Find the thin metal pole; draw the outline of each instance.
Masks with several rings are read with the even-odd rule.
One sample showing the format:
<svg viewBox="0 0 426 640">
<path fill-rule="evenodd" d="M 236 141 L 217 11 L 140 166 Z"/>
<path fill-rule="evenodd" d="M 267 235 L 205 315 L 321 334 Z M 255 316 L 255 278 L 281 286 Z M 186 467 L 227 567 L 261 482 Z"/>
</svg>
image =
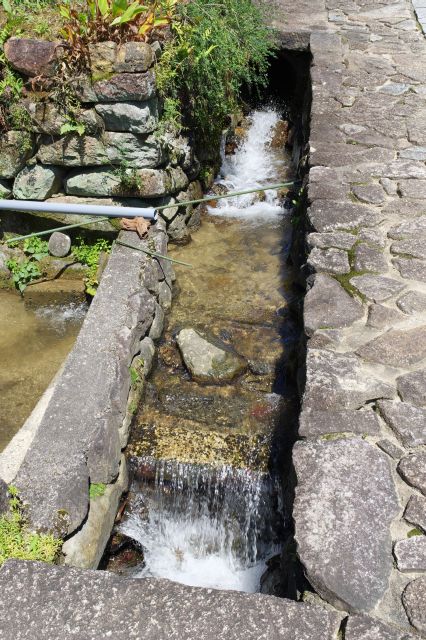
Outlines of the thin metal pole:
<svg viewBox="0 0 426 640">
<path fill-rule="evenodd" d="M 97 223 L 104 221 L 109 221 L 109 217 L 97 217 L 99 218 L 90 219 L 86 221 L 80 223 L 58 227 L 50 229 L 45 231 L 37 232 L 26 235 L 20 236 L 15 238 L 11 238 L 5 241 L 6 245 L 37 236 L 49 235 L 55 232 L 60 232 L 80 227 L 86 225 Z"/>
<path fill-rule="evenodd" d="M 147 254 L 150 256 L 161 259 L 166 260 L 171 262 L 189 267 L 191 267 L 194 265 L 178 260 L 174 259 L 156 252 L 141 248 L 125 243 L 119 240 L 116 240 L 116 244 Z"/>
<path fill-rule="evenodd" d="M 159 211 L 169 208 L 191 205 L 192 204 L 198 204 L 212 201 L 222 199 L 237 197 L 241 195 L 244 195 L 263 191 L 279 189 L 288 186 L 292 186 L 294 183 L 294 181 L 273 185 L 260 187 L 234 192 L 229 193 L 221 195 L 214 195 L 195 200 L 188 201 L 182 202 L 176 202 L 173 204 L 169 204 L 156 207 L 156 210 Z"/>
</svg>

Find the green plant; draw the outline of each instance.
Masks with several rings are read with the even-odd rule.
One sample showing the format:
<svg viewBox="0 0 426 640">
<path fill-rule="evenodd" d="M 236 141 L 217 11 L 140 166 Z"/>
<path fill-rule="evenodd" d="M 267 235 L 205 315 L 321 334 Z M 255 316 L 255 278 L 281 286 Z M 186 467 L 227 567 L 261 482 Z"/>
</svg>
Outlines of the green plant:
<svg viewBox="0 0 426 640">
<path fill-rule="evenodd" d="M 49 254 L 48 245 L 47 241 L 43 240 L 39 237 L 36 236 L 31 238 L 24 240 L 23 245 L 23 249 L 25 253 L 33 258 L 34 260 L 39 261 L 48 256 Z"/>
<path fill-rule="evenodd" d="M 0 517 L 0 567 L 7 559 L 14 558 L 25 560 L 29 560 L 46 562 L 51 563 L 55 561 L 62 546 L 62 541 L 52 535 L 40 534 L 35 533 L 30 530 L 25 520 L 23 510 L 15 487 L 9 486 L 9 493 L 11 497 L 9 502 L 10 506 L 10 512 L 5 514 Z"/>
<path fill-rule="evenodd" d="M 138 372 L 135 367 L 130 367 L 130 375 L 131 383 L 132 387 L 135 387 L 140 381 L 140 377 Z"/>
<path fill-rule="evenodd" d="M 417 528 L 413 528 L 407 533 L 407 537 L 409 538 L 423 535 L 423 532 Z"/>
<path fill-rule="evenodd" d="M 121 42 L 128 40 L 144 40 L 154 36 L 158 37 L 161 31 L 171 23 L 175 13 L 175 8 L 179 0 L 148 0 L 147 4 L 140 0 L 86 0 L 86 3 L 77 2 L 59 6 L 60 13 L 65 23 L 61 34 L 76 52 L 75 63 L 88 62 L 88 56 L 87 45 L 92 42 L 112 41 Z"/>
<path fill-rule="evenodd" d="M 120 184 L 118 188 L 118 193 L 138 193 L 142 191 L 143 185 L 142 179 L 135 168 L 129 169 L 127 163 L 123 161 L 114 171 L 115 176 L 120 180 Z"/>
<path fill-rule="evenodd" d="M 99 263 L 101 253 L 110 253 L 111 249 L 111 243 L 104 239 L 98 239 L 95 243 L 90 245 L 85 243 L 85 242 L 80 236 L 76 241 L 76 245 L 72 247 L 72 252 L 76 260 L 88 267 L 88 272 L 85 279 L 86 285 L 86 291 L 89 295 L 94 296 L 96 292 L 98 284 L 99 284 L 97 274 Z"/>
<path fill-rule="evenodd" d="M 76 120 L 72 116 L 68 114 L 66 117 L 66 122 L 61 126 L 60 133 L 61 135 L 65 135 L 71 133 L 78 133 L 79 136 L 83 136 L 86 130 L 85 124 Z"/>
<path fill-rule="evenodd" d="M 89 489 L 89 495 L 90 499 L 94 499 L 98 497 L 100 497 L 104 495 L 106 489 L 106 485 L 101 483 L 91 483 Z"/>
<path fill-rule="evenodd" d="M 12 280 L 19 291 L 23 293 L 29 283 L 34 280 L 40 278 L 42 274 L 37 263 L 30 259 L 26 259 L 19 261 L 10 258 L 7 262 L 7 266 L 12 274 Z"/>
<path fill-rule="evenodd" d="M 265 85 L 269 57 L 274 49 L 272 34 L 264 24 L 259 9 L 249 0 L 193 0 L 188 3 L 180 3 L 171 25 L 172 38 L 166 45 L 156 69 L 157 84 L 161 95 L 166 100 L 180 101 L 182 122 L 196 131 L 201 142 L 217 143 L 226 122 L 228 114 L 236 111 L 243 86 L 253 87 Z M 172 116 L 176 122 L 176 113 Z"/>
</svg>

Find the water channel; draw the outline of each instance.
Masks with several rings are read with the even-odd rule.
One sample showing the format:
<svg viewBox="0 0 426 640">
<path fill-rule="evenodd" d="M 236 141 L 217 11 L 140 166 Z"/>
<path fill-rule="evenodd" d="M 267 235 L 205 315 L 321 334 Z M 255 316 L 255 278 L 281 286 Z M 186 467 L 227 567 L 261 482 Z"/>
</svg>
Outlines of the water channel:
<svg viewBox="0 0 426 640">
<path fill-rule="evenodd" d="M 192 269 L 176 266 L 177 294 L 168 317 L 166 332 L 160 344 L 158 361 L 135 420 L 129 451 L 132 483 L 119 531 L 140 544 L 144 558 L 131 569 L 132 575 L 162 577 L 192 585 L 255 592 L 260 590 L 261 578 L 271 557 L 280 553 L 280 544 L 286 524 L 286 513 L 283 507 L 281 478 L 287 438 L 291 432 L 296 398 L 292 362 L 299 335 L 291 310 L 297 294 L 293 289 L 294 275 L 288 261 L 292 230 L 289 211 L 280 193 L 268 191 L 263 197 L 243 196 L 237 199 L 219 201 L 203 215 L 202 225 L 188 246 L 172 248 L 171 256 L 193 264 Z M 231 190 L 243 189 L 290 179 L 292 169 L 283 144 L 274 144 L 280 125 L 280 112 L 273 108 L 263 108 L 250 113 L 248 127 L 235 153 L 224 157 L 217 183 Z M 184 327 L 192 327 L 213 340 L 219 340 L 242 355 L 248 363 L 247 371 L 232 383 L 221 386 L 198 384 L 191 379 L 180 358 L 175 337 Z"/>
<path fill-rule="evenodd" d="M 73 345 L 87 310 L 86 305 L 74 303 L 33 307 L 29 307 L 17 293 L 0 290 L 0 453 L 21 427 L 52 379 Z"/>
</svg>

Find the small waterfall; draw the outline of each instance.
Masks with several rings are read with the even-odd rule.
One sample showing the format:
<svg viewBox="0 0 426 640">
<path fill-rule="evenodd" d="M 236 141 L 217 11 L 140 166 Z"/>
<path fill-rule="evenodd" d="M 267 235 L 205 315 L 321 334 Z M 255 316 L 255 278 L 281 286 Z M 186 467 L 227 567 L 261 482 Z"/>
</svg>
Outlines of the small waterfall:
<svg viewBox="0 0 426 640">
<path fill-rule="evenodd" d="M 265 569 L 265 560 L 277 551 L 276 542 L 282 518 L 279 484 L 268 474 L 222 466 L 194 465 L 145 457 L 133 459 L 133 472 L 135 476 L 131 492 L 136 492 L 126 520 L 120 525 L 120 531 L 140 543 L 144 550 L 145 565 L 138 575 L 168 578 L 188 585 L 258 592 L 260 578 Z"/>
<path fill-rule="evenodd" d="M 216 183 L 223 185 L 230 191 L 237 191 L 258 188 L 279 181 L 286 181 L 283 172 L 283 162 L 282 149 L 278 154 L 271 149 L 270 144 L 276 126 L 281 118 L 277 110 L 271 109 L 254 110 L 250 116 L 250 125 L 243 141 L 234 154 L 226 156 L 223 144 L 222 155 L 222 165 L 219 177 Z M 265 196 L 265 201 L 260 202 L 255 194 L 249 194 L 230 199 L 225 199 L 218 201 L 217 207 L 208 207 L 209 214 L 227 217 L 240 218 L 253 221 L 273 219 L 282 214 L 283 210 L 276 191 L 266 191 Z"/>
</svg>

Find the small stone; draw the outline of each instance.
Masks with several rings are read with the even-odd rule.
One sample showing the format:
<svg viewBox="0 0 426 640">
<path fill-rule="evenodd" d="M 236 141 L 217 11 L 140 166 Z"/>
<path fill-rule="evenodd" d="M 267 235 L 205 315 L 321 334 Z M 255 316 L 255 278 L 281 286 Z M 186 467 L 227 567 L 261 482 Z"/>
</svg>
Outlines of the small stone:
<svg viewBox="0 0 426 640">
<path fill-rule="evenodd" d="M 426 262 L 416 259 L 406 259 L 400 258 L 393 260 L 393 263 L 399 271 L 402 277 L 407 279 L 416 280 L 423 282 L 426 282 Z"/>
<path fill-rule="evenodd" d="M 391 253 L 396 254 L 404 254 L 415 258 L 426 259 L 426 247 L 425 240 L 420 237 L 414 237 L 407 239 L 393 242 L 390 248 Z"/>
<path fill-rule="evenodd" d="M 324 249 L 315 248 L 309 253 L 307 264 L 317 272 L 325 271 L 334 274 L 342 274 L 349 273 L 350 267 L 347 252 L 339 249 L 334 248 Z"/>
<path fill-rule="evenodd" d="M 71 246 L 71 238 L 67 235 L 63 233 L 59 232 L 54 232 L 49 239 L 48 246 L 49 252 L 52 256 L 59 257 L 63 257 L 67 256 L 70 250 Z"/>
<path fill-rule="evenodd" d="M 361 242 L 355 249 L 355 258 L 354 267 L 356 271 L 371 271 L 380 273 L 388 270 L 386 259 L 382 251 Z"/>
<path fill-rule="evenodd" d="M 394 309 L 378 304 L 373 304 L 369 306 L 368 313 L 367 326 L 378 329 L 388 328 L 392 326 L 403 319 L 400 313 Z"/>
<path fill-rule="evenodd" d="M 158 340 L 161 336 L 163 332 L 165 315 L 163 309 L 157 302 L 155 305 L 155 313 L 153 322 L 149 332 L 149 337 L 153 340 Z"/>
<path fill-rule="evenodd" d="M 146 72 L 151 67 L 154 62 L 154 53 L 152 47 L 148 43 L 134 41 L 136 42 L 128 42 L 120 46 L 118 52 L 114 67 L 116 72 L 123 73 L 139 73 Z"/>
<path fill-rule="evenodd" d="M 408 367 L 426 358 L 426 325 L 409 330 L 391 330 L 360 347 L 356 353 L 366 360 L 380 363 L 394 367 Z"/>
<path fill-rule="evenodd" d="M 341 285 L 333 278 L 324 274 L 316 274 L 313 286 L 306 295 L 304 303 L 304 322 L 306 335 L 311 336 L 317 330 L 323 328 L 339 328 L 349 326 L 363 317 L 363 312 L 362 305 L 345 291 Z"/>
<path fill-rule="evenodd" d="M 414 447 L 426 444 L 426 409 L 419 408 L 405 402 L 394 402 L 383 400 L 378 402 L 378 407 L 382 416 L 386 422 L 388 424 L 405 447 Z"/>
<path fill-rule="evenodd" d="M 390 524 L 400 510 L 388 459 L 374 446 L 362 439 L 353 437 L 334 441 L 312 440 L 296 443 L 293 449 L 293 460 L 297 477 L 296 494 L 293 512 L 298 555 L 303 565 L 306 577 L 316 592 L 334 606 L 351 611 L 370 610 L 380 601 L 387 589 L 392 567 Z"/>
<path fill-rule="evenodd" d="M 395 240 L 403 240 L 408 237 L 417 238 L 426 234 L 426 215 L 422 215 L 412 220 L 409 220 L 391 228 L 388 233 L 388 237 Z"/>
<path fill-rule="evenodd" d="M 20 200 L 30 200 L 43 201 L 57 193 L 62 189 L 62 184 L 63 172 L 60 168 L 52 166 L 45 166 L 38 164 L 26 167 L 17 175 L 14 183 L 13 192 L 14 198 Z"/>
<path fill-rule="evenodd" d="M 378 183 L 373 185 L 353 185 L 351 189 L 354 195 L 362 202 L 369 204 L 380 205 L 385 202 L 385 195 L 382 187 Z"/>
<path fill-rule="evenodd" d="M 308 409 L 301 412 L 300 418 L 298 435 L 302 437 L 307 437 L 312 438 L 333 433 L 353 433 L 359 435 L 378 435 L 380 432 L 380 424 L 377 415 L 372 411 L 316 411 L 312 409 Z"/>
<path fill-rule="evenodd" d="M 402 95 L 410 90 L 411 85 L 403 83 L 396 83 L 388 81 L 378 89 L 380 92 L 394 96 L 398 96 Z"/>
<path fill-rule="evenodd" d="M 410 523 L 421 529 L 426 533 L 426 498 L 418 495 L 412 495 L 409 500 L 404 513 L 404 518 Z"/>
<path fill-rule="evenodd" d="M 426 406 L 426 368 L 418 371 L 413 372 L 400 376 L 396 379 L 398 392 L 404 402 L 408 402 L 414 405 L 422 407 L 422 406 Z"/>
<path fill-rule="evenodd" d="M 149 337 L 145 337 L 140 343 L 140 352 L 139 356 L 143 363 L 143 373 L 144 377 L 148 376 L 152 368 L 153 361 L 155 353 L 155 346 L 153 340 Z"/>
<path fill-rule="evenodd" d="M 397 194 L 398 185 L 397 182 L 388 178 L 381 178 L 380 183 L 387 194 L 388 195 L 392 196 L 396 196 Z"/>
<path fill-rule="evenodd" d="M 411 198 L 419 200 L 423 200 L 426 199 L 426 180 L 400 180 L 399 183 L 399 191 L 401 196 L 405 198 Z"/>
<path fill-rule="evenodd" d="M 23 169 L 27 161 L 32 155 L 34 146 L 34 142 L 32 134 L 20 131 L 9 131 L 0 135 L 0 179 L 13 179 Z"/>
<path fill-rule="evenodd" d="M 99 115 L 103 118 L 105 125 L 107 131 L 113 131 L 138 134 L 143 134 L 152 133 L 156 127 L 158 122 L 158 104 L 155 99 L 147 102 L 126 102 L 106 104 L 97 104 L 95 108 Z"/>
<path fill-rule="evenodd" d="M 118 74 L 106 80 L 101 80 L 92 84 L 99 103 L 107 102 L 121 102 L 125 103 L 134 102 L 143 102 L 149 100 L 154 97 L 156 89 L 155 80 L 155 76 L 151 70 L 146 73 L 124 73 Z"/>
<path fill-rule="evenodd" d="M 177 335 L 177 342 L 184 361 L 192 376 L 196 380 L 216 384 L 225 381 L 230 381 L 238 375 L 243 372 L 247 365 L 244 359 L 240 356 L 232 351 L 224 345 L 219 347 L 202 337 L 198 332 L 193 329 L 184 329 Z"/>
<path fill-rule="evenodd" d="M 321 249 L 334 248 L 350 250 L 357 240 L 357 236 L 353 234 L 342 232 L 336 232 L 334 233 L 310 233 L 307 238 L 308 245 L 312 247 L 317 247 Z"/>
<path fill-rule="evenodd" d="M 417 146 L 413 146 L 405 149 L 399 152 L 399 157 L 406 159 L 422 161 L 426 161 L 426 147 Z"/>
<path fill-rule="evenodd" d="M 415 487 L 426 496 L 426 451 L 419 451 L 411 454 L 403 458 L 398 465 L 398 471 L 402 478 L 411 486 Z"/>
<path fill-rule="evenodd" d="M 363 614 L 349 615 L 345 631 L 345 640 L 412 640 L 405 633 L 398 629 L 390 626 L 382 621 Z"/>
<path fill-rule="evenodd" d="M 350 283 L 358 289 L 365 297 L 374 302 L 379 302 L 387 300 L 397 293 L 404 289 L 405 285 L 399 281 L 383 276 L 377 275 L 362 275 L 351 278 Z"/>
<path fill-rule="evenodd" d="M 377 446 L 394 459 L 398 460 L 403 457 L 405 452 L 400 448 L 396 446 L 393 442 L 388 439 L 383 439 L 376 442 Z"/>
<path fill-rule="evenodd" d="M 367 373 L 363 367 L 362 361 L 353 354 L 342 354 L 324 350 L 308 349 L 307 362 L 306 383 L 303 404 L 303 410 L 308 408 L 317 411 L 340 411 L 344 409 L 359 409 L 368 401 L 379 398 L 394 398 L 395 392 L 392 387 Z"/>
<path fill-rule="evenodd" d="M 395 179 L 426 179 L 426 168 L 424 164 L 419 162 L 398 159 L 383 167 L 380 172 L 380 177 Z"/>
<path fill-rule="evenodd" d="M 409 291 L 401 296 L 396 302 L 396 304 L 400 310 L 409 315 L 426 312 L 426 294 L 416 291 Z"/>
<path fill-rule="evenodd" d="M 408 617 L 412 625 L 421 633 L 426 633 L 426 609 L 425 605 L 426 599 L 426 577 L 420 577 L 408 584 L 402 595 L 402 601 Z"/>
<path fill-rule="evenodd" d="M 172 293 L 170 285 L 165 281 L 159 283 L 159 290 L 158 299 L 159 303 L 165 311 L 169 310 L 171 306 L 172 300 Z"/>
<path fill-rule="evenodd" d="M 9 64 L 15 69 L 24 75 L 31 77 L 42 76 L 52 76 L 56 71 L 59 58 L 58 53 L 62 48 L 61 43 L 37 39 L 29 39 L 12 37 L 7 40 L 4 45 L 4 53 Z"/>
<path fill-rule="evenodd" d="M 426 571 L 426 536 L 421 535 L 419 536 L 415 536 L 396 542 L 394 546 L 394 553 L 399 571 L 404 572 L 422 572 Z"/>
<path fill-rule="evenodd" d="M 361 228 L 358 233 L 359 239 L 363 240 L 371 244 L 377 245 L 382 248 L 385 248 L 386 244 L 386 235 L 384 231 L 378 228 Z"/>
</svg>

